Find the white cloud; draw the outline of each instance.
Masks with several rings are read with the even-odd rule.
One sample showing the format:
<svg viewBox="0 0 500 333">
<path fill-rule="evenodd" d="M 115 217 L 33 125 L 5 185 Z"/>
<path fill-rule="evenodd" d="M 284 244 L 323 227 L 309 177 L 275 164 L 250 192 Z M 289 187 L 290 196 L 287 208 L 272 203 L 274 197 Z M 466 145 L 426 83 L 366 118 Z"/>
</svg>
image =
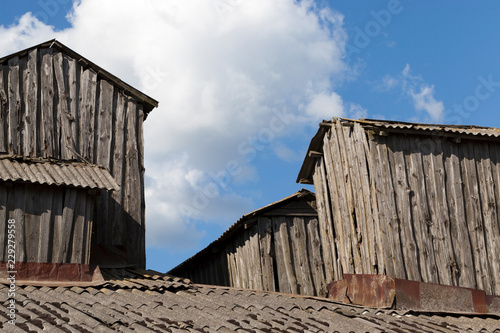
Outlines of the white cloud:
<svg viewBox="0 0 500 333">
<path fill-rule="evenodd" d="M 147 245 L 174 244 L 181 236 L 185 243 L 194 246 L 204 233 L 195 220 L 229 224 L 252 208 L 252 199 L 234 193 L 233 185 L 257 179 L 259 170 L 253 163 L 256 155 L 275 144 L 294 127 L 317 124 L 319 120 L 342 114 L 343 106 L 341 97 L 333 91 L 332 85 L 342 80 L 348 73 L 343 57 L 346 36 L 342 26 L 343 15 L 330 10 L 316 8 L 313 1 L 273 0 L 230 1 L 180 0 L 163 1 L 84 0 L 75 2 L 70 18 L 72 27 L 58 32 L 27 14 L 14 26 L 0 28 L 0 52 L 6 54 L 54 37 L 135 87 L 160 101 L 160 107 L 152 112 L 145 123 L 147 207 Z M 283 158 L 293 158 L 289 150 L 279 148 L 273 151 Z"/>
<path fill-rule="evenodd" d="M 420 111 L 425 111 L 432 120 L 436 122 L 442 122 L 444 115 L 444 105 L 442 101 L 439 101 L 434 97 L 435 93 L 434 85 L 430 85 L 424 82 L 420 76 L 412 75 L 411 72 L 410 66 L 408 63 L 398 77 L 393 77 L 388 75 L 384 77 L 381 85 L 379 88 L 383 91 L 387 91 L 399 86 L 401 86 L 403 94 L 404 95 L 412 100 L 415 110 Z M 412 119 L 419 119 L 417 117 Z"/>
<path fill-rule="evenodd" d="M 344 108 L 343 101 L 340 95 L 334 92 L 329 94 L 321 93 L 314 95 L 309 104 L 307 105 L 306 110 L 307 114 L 317 119 L 329 119 L 335 117 L 342 116 L 344 112 Z"/>
</svg>

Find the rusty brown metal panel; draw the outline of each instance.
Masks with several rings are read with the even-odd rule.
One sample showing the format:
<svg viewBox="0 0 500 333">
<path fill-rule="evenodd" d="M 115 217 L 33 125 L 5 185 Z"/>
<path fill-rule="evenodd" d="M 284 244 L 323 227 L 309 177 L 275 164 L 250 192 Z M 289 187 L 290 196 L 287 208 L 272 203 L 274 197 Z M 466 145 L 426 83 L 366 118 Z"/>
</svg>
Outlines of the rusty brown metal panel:
<svg viewBox="0 0 500 333">
<path fill-rule="evenodd" d="M 500 313 L 500 296 L 488 296 L 481 290 L 413 281 L 392 278 L 383 275 L 355 274 L 346 274 L 343 280 L 333 282 L 328 285 L 329 293 L 328 297 L 336 301 L 358 305 L 381 308 L 393 308 L 400 310 L 477 314 Z"/>
<path fill-rule="evenodd" d="M 104 281 L 101 274 L 98 266 L 85 264 L 47 263 L 16 262 L 14 266 L 9 266 L 8 262 L 0 262 L 0 283 L 6 284 L 10 284 L 13 276 L 15 279 L 15 283 L 19 285 L 49 285 L 53 286 L 64 285 L 75 282 L 81 282 L 96 283 Z"/>
</svg>

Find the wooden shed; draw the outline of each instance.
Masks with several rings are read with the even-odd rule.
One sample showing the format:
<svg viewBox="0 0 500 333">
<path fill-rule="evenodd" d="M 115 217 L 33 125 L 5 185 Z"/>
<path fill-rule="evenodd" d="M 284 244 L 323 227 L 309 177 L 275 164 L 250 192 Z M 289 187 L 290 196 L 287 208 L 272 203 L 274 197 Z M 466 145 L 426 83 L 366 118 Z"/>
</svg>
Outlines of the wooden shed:
<svg viewBox="0 0 500 333">
<path fill-rule="evenodd" d="M 177 276 L 186 277 L 198 283 L 308 295 L 327 295 L 326 284 L 331 281 L 325 280 L 325 269 L 322 258 L 324 249 L 321 243 L 329 243 L 319 237 L 325 234 L 318 222 L 314 194 L 303 189 L 295 194 L 245 215 L 228 229 L 222 236 L 196 255 L 174 268 L 169 273 Z"/>
<path fill-rule="evenodd" d="M 480 289 L 491 295 L 500 295 L 500 129 L 471 126 L 433 125 L 373 120 L 351 120 L 338 118 L 321 123 L 318 132 L 312 140 L 297 181 L 315 186 L 319 223 L 328 234 L 321 237 L 332 239 L 330 252 L 323 252 L 324 264 L 333 280 L 341 280 L 344 274 L 384 274 L 395 278 Z"/>
<path fill-rule="evenodd" d="M 54 39 L 0 59 L 0 235 L 3 243 L 0 250 L 0 260 L 7 261 L 7 234 L 9 219 L 16 222 L 16 261 L 43 263 L 103 263 L 109 253 L 122 253 L 121 264 L 145 267 L 144 174 L 143 121 L 158 102 L 142 93 Z"/>
</svg>

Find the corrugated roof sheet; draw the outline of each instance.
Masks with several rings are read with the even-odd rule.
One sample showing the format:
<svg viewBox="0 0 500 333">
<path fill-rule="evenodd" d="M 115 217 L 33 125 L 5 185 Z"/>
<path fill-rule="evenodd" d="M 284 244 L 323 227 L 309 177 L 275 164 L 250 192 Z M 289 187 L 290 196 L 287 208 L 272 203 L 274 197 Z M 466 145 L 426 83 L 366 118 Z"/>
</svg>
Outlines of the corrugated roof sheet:
<svg viewBox="0 0 500 333">
<path fill-rule="evenodd" d="M 345 122 L 356 122 L 360 124 L 364 127 L 369 127 L 371 126 L 382 129 L 397 130 L 411 130 L 422 131 L 441 132 L 455 134 L 477 136 L 482 136 L 494 138 L 500 138 L 500 129 L 496 128 L 476 126 L 472 125 L 449 125 L 427 124 L 392 121 L 374 120 L 370 119 L 350 120 L 352 119 L 338 118 Z"/>
<path fill-rule="evenodd" d="M 379 309 L 343 304 L 324 298 L 299 296 L 260 291 L 191 284 L 187 281 L 153 271 L 121 269 L 117 270 L 103 270 L 103 275 L 107 277 L 107 282 L 101 286 L 78 287 L 51 287 L 17 286 L 15 300 L 16 321 L 15 326 L 8 324 L 8 285 L 0 285 L 0 330 L 4 332 L 37 332 L 41 331 L 60 332 L 268 332 L 463 332 L 498 332 L 500 328 L 499 316 L 493 315 L 461 315 L 445 313 L 432 313 Z"/>
<path fill-rule="evenodd" d="M 429 135 L 472 138 L 470 139 L 496 140 L 500 139 L 500 128 L 485 127 L 470 125 L 466 125 L 426 124 L 384 120 L 366 119 L 355 120 L 343 118 L 334 118 L 330 121 L 323 121 L 320 125 L 318 131 L 311 141 L 296 181 L 303 184 L 312 184 L 312 174 L 316 159 L 309 154 L 312 152 L 322 152 L 323 142 L 323 138 L 329 127 L 331 125 L 339 121 L 346 126 L 351 126 L 357 123 L 367 130 L 373 130 L 377 132 L 388 132 L 403 133 L 417 135 Z"/>
<path fill-rule="evenodd" d="M 4 181 L 16 181 L 59 186 L 68 186 L 81 188 L 94 189 L 119 190 L 120 187 L 111 175 L 104 167 L 96 165 L 75 162 L 41 159 L 31 159 L 23 157 L 11 156 L 0 156 L 0 179 Z"/>
</svg>

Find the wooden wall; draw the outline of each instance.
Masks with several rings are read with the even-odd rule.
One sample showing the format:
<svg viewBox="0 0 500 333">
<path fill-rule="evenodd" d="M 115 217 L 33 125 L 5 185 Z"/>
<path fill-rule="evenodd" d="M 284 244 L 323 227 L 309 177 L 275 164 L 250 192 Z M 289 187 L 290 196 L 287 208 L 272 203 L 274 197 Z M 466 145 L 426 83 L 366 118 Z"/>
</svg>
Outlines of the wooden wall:
<svg viewBox="0 0 500 333">
<path fill-rule="evenodd" d="M 500 294 L 500 141 L 482 141 L 466 135 L 460 139 L 434 135 L 419 135 L 391 133 L 387 136 L 380 136 L 364 129 L 356 122 L 347 127 L 337 120 L 325 134 L 323 145 L 323 157 L 318 158 L 313 176 L 320 223 L 331 228 L 333 249 L 332 256 L 324 256 L 325 266 L 332 267 L 336 279 L 346 273 L 381 274 L 412 280 L 481 289 L 490 294 Z"/>
<path fill-rule="evenodd" d="M 145 267 L 145 251 L 143 155 L 142 124 L 144 117 L 143 105 L 124 93 L 121 88 L 104 79 L 91 68 L 55 48 L 33 49 L 24 55 L 15 56 L 0 65 L 0 153 L 38 157 L 83 160 L 106 167 L 120 186 L 122 190 L 103 194 L 97 200 L 97 213 L 94 220 L 96 224 L 96 234 L 93 238 L 98 244 L 119 245 L 126 245 L 130 263 Z"/>
<path fill-rule="evenodd" d="M 326 284 L 332 281 L 331 271 L 325 271 L 323 256 L 325 250 L 330 250 L 329 246 L 323 247 L 321 238 L 326 232 L 319 223 L 315 211 L 310 207 L 311 213 L 305 216 L 295 215 L 279 215 L 278 211 L 267 213 L 245 221 L 245 226 L 236 231 L 227 239 L 223 242 L 207 249 L 203 255 L 196 257 L 181 268 L 170 272 L 175 275 L 190 278 L 193 282 L 208 284 L 308 295 L 316 295 L 327 296 Z"/>
<path fill-rule="evenodd" d="M 74 188 L 27 184 L 16 184 L 0 182 L 0 238 L 6 240 L 8 235 L 8 220 L 12 218 L 15 222 L 15 249 L 16 261 L 21 262 L 69 263 L 88 264 L 90 257 L 90 237 L 92 230 L 92 221 L 94 210 L 94 197 L 90 196 L 87 190 Z M 0 261 L 6 262 L 12 258 L 8 258 L 8 244 L 5 240 L 0 247 Z"/>
</svg>

